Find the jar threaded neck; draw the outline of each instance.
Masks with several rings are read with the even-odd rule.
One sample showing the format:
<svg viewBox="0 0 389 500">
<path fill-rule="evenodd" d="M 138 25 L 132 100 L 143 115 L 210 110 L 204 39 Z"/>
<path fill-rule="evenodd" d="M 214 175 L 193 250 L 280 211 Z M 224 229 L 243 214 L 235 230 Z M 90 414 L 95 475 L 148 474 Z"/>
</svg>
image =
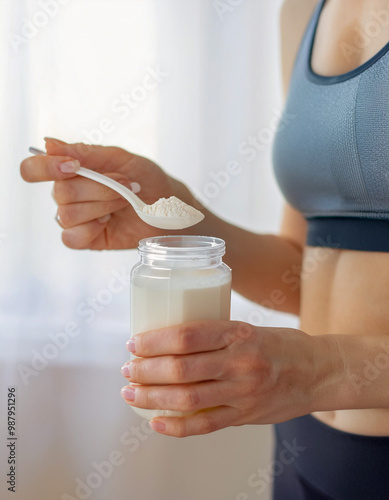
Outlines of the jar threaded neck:
<svg viewBox="0 0 389 500">
<path fill-rule="evenodd" d="M 143 261 L 155 261 L 186 262 L 190 262 L 195 266 L 208 261 L 214 264 L 220 263 L 222 258 L 225 253 L 225 241 L 219 238 L 204 236 L 177 236 L 165 236 L 142 239 L 139 243 L 138 250 Z"/>
</svg>

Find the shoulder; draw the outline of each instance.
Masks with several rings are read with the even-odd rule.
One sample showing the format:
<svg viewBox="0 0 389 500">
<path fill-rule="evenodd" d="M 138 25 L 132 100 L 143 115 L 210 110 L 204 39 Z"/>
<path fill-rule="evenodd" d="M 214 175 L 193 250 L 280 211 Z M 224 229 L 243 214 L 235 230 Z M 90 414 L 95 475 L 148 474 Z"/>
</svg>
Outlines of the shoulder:
<svg viewBox="0 0 389 500">
<path fill-rule="evenodd" d="M 284 87 L 285 92 L 287 91 L 295 58 L 306 28 L 315 8 L 318 4 L 319 0 L 284 0 L 281 7 L 280 14 L 280 22 L 281 56 Z"/>
</svg>

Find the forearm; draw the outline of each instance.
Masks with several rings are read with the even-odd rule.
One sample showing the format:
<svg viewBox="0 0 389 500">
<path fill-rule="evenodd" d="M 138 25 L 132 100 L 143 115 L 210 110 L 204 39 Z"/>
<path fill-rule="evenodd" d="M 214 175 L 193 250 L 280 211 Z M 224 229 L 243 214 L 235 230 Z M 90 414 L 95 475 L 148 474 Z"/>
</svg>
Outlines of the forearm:
<svg viewBox="0 0 389 500">
<path fill-rule="evenodd" d="M 389 335 L 371 336 L 337 335 L 325 335 L 312 338 L 322 345 L 318 349 L 318 364 L 321 368 L 317 371 L 323 375 L 317 377 L 313 397 L 312 411 L 354 409 L 389 408 Z"/>
<path fill-rule="evenodd" d="M 182 199 L 195 206 L 204 213 L 205 217 L 201 223 L 188 230 L 194 234 L 198 234 L 219 237 L 226 241 L 226 253 L 224 260 L 233 270 L 233 289 L 245 297 L 266 307 L 295 314 L 299 313 L 300 298 L 299 273 L 295 270 L 301 268 L 302 258 L 302 250 L 286 239 L 276 235 L 258 234 L 240 228 L 222 220 L 197 202 L 187 189 L 183 187 Z M 293 274 L 293 282 L 287 277 Z"/>
</svg>

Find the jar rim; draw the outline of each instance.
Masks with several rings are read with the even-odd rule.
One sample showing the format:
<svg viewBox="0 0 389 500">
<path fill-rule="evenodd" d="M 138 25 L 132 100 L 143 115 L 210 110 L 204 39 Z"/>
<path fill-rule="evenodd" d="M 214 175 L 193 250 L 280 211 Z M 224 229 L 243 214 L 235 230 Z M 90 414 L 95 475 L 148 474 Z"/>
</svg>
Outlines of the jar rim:
<svg viewBox="0 0 389 500">
<path fill-rule="evenodd" d="M 222 257 L 225 253 L 225 242 L 220 238 L 205 236 L 181 235 L 169 235 L 156 237 L 146 238 L 139 241 L 138 250 L 141 256 L 154 257 L 164 259 L 208 259 L 214 257 Z"/>
</svg>

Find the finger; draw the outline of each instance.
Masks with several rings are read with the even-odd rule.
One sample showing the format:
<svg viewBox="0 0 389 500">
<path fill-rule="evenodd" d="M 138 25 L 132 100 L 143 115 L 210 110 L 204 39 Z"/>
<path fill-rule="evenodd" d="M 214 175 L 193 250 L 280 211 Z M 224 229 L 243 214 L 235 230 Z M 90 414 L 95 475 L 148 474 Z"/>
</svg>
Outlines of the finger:
<svg viewBox="0 0 389 500">
<path fill-rule="evenodd" d="M 207 321 L 199 321 L 188 323 L 151 331 L 135 335 L 127 343 L 127 349 L 139 356 L 144 357 L 157 356 L 169 354 L 185 354 L 222 349 L 241 339 L 247 339 L 252 333 L 253 327 L 246 323 L 234 321 L 218 321 L 211 320 Z"/>
<path fill-rule="evenodd" d="M 62 242 L 68 247 L 74 249 L 86 249 L 88 248 L 97 250 L 106 248 L 107 244 L 104 230 L 106 227 L 109 219 L 102 223 L 96 220 L 67 229 L 62 232 Z"/>
<path fill-rule="evenodd" d="M 195 384 L 169 385 L 163 386 L 131 385 L 125 386 L 122 390 L 122 396 L 126 402 L 133 406 L 148 409 L 156 409 L 186 412 L 192 412 L 207 408 L 223 405 L 230 404 L 239 396 L 239 392 L 233 382 L 227 381 L 211 381 Z"/>
<path fill-rule="evenodd" d="M 181 417 L 157 417 L 152 419 L 149 424 L 152 429 L 162 434 L 178 437 L 185 437 L 193 435 L 199 435 L 208 434 L 230 426 L 242 425 L 241 420 L 241 414 L 238 409 L 225 406 L 221 406 L 201 411 L 192 415 Z"/>
<path fill-rule="evenodd" d="M 73 158 L 66 156 L 47 156 L 41 155 L 27 158 L 21 163 L 20 172 L 23 179 L 28 182 L 36 182 L 68 179 L 77 175 L 76 171 L 80 166 L 80 162 L 74 162 Z M 68 170 L 73 167 L 73 172 L 65 172 L 62 170 Z"/>
<path fill-rule="evenodd" d="M 78 176 L 73 178 L 65 180 L 57 181 L 54 183 L 53 194 L 54 198 L 58 204 L 65 204 L 90 201 L 108 201 L 122 197 L 116 191 L 102 184 L 84 177 Z M 116 173 L 107 173 L 106 176 L 111 178 L 131 189 L 131 182 L 120 174 Z"/>
<path fill-rule="evenodd" d="M 57 139 L 45 138 L 46 145 L 46 149 L 49 155 L 66 155 L 79 160 L 82 166 L 103 172 L 115 169 L 117 166 L 122 165 L 126 162 L 130 161 L 135 155 L 133 155 L 127 151 L 117 147 L 108 147 L 97 145 L 89 145 L 82 143 L 76 143 L 70 144 Z"/>
<path fill-rule="evenodd" d="M 59 205 L 58 210 L 58 216 L 60 217 L 61 225 L 65 228 L 73 227 L 95 219 L 98 219 L 106 215 L 117 211 L 127 206 L 128 202 L 121 197 L 117 199 L 109 201 L 96 201 L 80 203 L 75 203 L 64 205 Z"/>
<path fill-rule="evenodd" d="M 122 367 L 122 374 L 132 382 L 142 384 L 179 384 L 203 381 L 216 380 L 225 380 L 229 371 L 229 367 L 225 364 L 230 362 L 225 358 L 224 351 L 220 350 L 197 354 L 193 354 L 181 356 L 163 356 L 152 358 L 136 358 Z"/>
<path fill-rule="evenodd" d="M 57 213 L 55 217 L 56 222 L 61 226 L 62 229 L 63 227 L 59 214 Z"/>
</svg>

